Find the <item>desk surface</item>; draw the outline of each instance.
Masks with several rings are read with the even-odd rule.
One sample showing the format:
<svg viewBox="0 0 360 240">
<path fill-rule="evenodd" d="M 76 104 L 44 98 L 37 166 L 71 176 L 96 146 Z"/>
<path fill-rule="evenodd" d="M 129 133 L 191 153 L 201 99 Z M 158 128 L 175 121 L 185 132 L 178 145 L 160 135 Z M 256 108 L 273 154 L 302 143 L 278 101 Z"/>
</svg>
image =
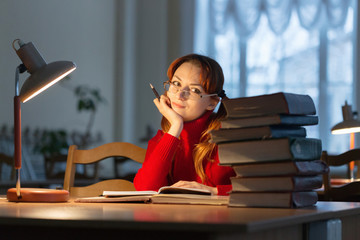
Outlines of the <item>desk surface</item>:
<svg viewBox="0 0 360 240">
<path fill-rule="evenodd" d="M 75 203 L 71 201 L 67 203 L 17 203 L 9 202 L 4 198 L 0 198 L 0 226 L 9 225 L 14 226 L 18 225 L 25 226 L 39 226 L 46 222 L 46 226 L 69 227 L 82 227 L 82 226 L 107 229 L 119 229 L 166 230 L 179 230 L 183 229 L 200 231 L 233 232 L 251 232 L 271 229 L 329 219 L 356 215 L 360 215 L 360 203 L 342 202 L 319 202 L 313 207 L 298 209 L 252 208 L 232 208 L 224 206 L 184 205 L 149 204 L 99 203 Z"/>
</svg>

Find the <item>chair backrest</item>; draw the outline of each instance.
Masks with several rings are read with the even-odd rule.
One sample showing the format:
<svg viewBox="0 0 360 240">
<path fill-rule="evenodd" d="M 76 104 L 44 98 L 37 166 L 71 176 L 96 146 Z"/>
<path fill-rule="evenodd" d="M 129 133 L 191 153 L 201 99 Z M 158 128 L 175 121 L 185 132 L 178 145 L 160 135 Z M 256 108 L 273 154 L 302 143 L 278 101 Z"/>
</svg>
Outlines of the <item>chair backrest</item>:
<svg viewBox="0 0 360 240">
<path fill-rule="evenodd" d="M 120 179 L 105 180 L 91 185 L 79 187 L 74 186 L 76 167 L 77 164 L 86 164 L 95 163 L 107 158 L 119 156 L 126 157 L 139 163 L 143 163 L 144 159 L 145 159 L 146 149 L 140 147 L 130 143 L 122 142 L 111 142 L 92 149 L 86 150 L 79 150 L 76 145 L 71 145 L 69 148 L 66 168 L 64 180 L 64 189 L 69 191 L 71 197 L 88 197 L 101 195 L 104 190 L 127 190 L 125 191 L 135 190 L 135 187 L 131 181 Z"/>
<path fill-rule="evenodd" d="M 336 185 L 331 183 L 335 181 L 331 181 L 330 172 L 323 175 L 324 191 L 324 200 L 343 201 L 351 201 L 360 200 L 360 181 L 357 179 L 360 178 L 359 164 L 360 156 L 360 149 L 356 148 L 343 153 L 338 155 L 328 155 L 327 151 L 323 151 L 321 158 L 329 167 L 334 166 L 338 166 L 347 165 L 354 161 L 357 167 L 357 171 L 355 175 L 356 179 L 351 182 L 349 177 L 349 181 L 345 181 Z"/>
</svg>

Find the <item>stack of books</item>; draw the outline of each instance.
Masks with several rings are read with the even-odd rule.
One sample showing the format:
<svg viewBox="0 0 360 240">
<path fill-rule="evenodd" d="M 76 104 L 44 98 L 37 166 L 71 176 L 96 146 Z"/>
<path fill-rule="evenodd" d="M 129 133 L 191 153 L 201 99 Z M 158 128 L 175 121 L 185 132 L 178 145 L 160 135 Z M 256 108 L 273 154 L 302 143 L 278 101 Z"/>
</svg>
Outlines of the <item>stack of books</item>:
<svg viewBox="0 0 360 240">
<path fill-rule="evenodd" d="M 223 121 L 220 129 L 211 131 L 211 141 L 218 144 L 220 165 L 232 166 L 237 175 L 232 178 L 232 192 L 230 193 L 229 206 L 238 207 L 273 207 L 296 208 L 314 205 L 319 200 L 315 190 L 322 187 L 322 174 L 328 171 L 326 164 L 320 160 L 322 150 L 321 139 L 307 138 L 305 126 L 314 125 L 318 123 L 315 106 L 311 97 L 307 95 L 280 92 L 272 94 L 224 100 L 222 103 L 226 109 L 227 115 Z"/>
</svg>

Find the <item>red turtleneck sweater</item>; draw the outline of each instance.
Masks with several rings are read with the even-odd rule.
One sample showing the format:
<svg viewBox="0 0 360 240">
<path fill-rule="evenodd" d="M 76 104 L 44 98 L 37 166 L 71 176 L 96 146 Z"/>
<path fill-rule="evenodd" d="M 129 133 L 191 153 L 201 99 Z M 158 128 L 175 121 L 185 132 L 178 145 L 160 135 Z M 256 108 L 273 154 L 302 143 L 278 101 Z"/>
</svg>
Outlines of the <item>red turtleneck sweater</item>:
<svg viewBox="0 0 360 240">
<path fill-rule="evenodd" d="M 181 180 L 188 181 L 194 181 L 202 183 L 200 177 L 196 174 L 192 156 L 194 145 L 198 143 L 202 132 L 208 127 L 208 118 L 212 112 L 208 110 L 202 117 L 190 122 L 185 122 L 179 139 L 171 135 L 159 130 L 155 137 L 149 141 L 145 160 L 141 168 L 136 175 L 134 181 L 135 188 L 138 190 L 153 190 L 157 191 L 160 187 L 171 185 Z M 231 167 L 219 166 L 218 150 L 216 146 L 213 157 L 214 161 L 204 161 L 203 166 L 208 180 L 203 184 L 213 187 L 217 187 L 218 195 L 227 195 L 232 188 L 230 178 L 236 174 Z"/>
</svg>

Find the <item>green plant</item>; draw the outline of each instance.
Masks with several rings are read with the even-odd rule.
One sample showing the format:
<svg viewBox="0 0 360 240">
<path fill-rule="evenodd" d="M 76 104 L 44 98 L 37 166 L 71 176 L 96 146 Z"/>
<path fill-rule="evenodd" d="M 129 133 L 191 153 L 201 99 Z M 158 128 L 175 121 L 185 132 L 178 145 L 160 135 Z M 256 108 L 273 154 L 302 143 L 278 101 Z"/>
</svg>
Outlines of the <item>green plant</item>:
<svg viewBox="0 0 360 240">
<path fill-rule="evenodd" d="M 91 88 L 88 86 L 84 85 L 80 85 L 75 88 L 74 93 L 78 100 L 77 105 L 77 110 L 80 112 L 84 111 L 89 112 L 90 112 L 90 115 L 89 120 L 86 126 L 85 133 L 83 136 L 83 139 L 81 145 L 84 146 L 87 144 L 87 140 L 89 139 L 94 122 L 95 117 L 99 104 L 104 103 L 106 102 L 105 98 L 102 96 L 99 89 Z"/>
<path fill-rule="evenodd" d="M 88 146 L 92 141 L 91 137 L 91 133 L 95 118 L 96 114 L 100 104 L 106 103 L 106 99 L 102 96 L 99 89 L 90 87 L 86 85 L 79 85 L 71 89 L 76 97 L 76 107 L 78 112 L 89 112 L 89 119 L 86 125 L 84 133 L 78 134 L 74 137 L 70 143 L 70 135 L 67 131 L 62 129 L 58 130 L 47 130 L 43 132 L 39 140 L 34 147 L 34 151 L 42 154 L 46 157 L 50 157 L 60 155 L 67 151 L 69 144 L 76 144 L 81 148 Z M 65 79 L 69 80 L 70 76 Z M 65 87 L 68 89 L 70 87 Z"/>
<path fill-rule="evenodd" d="M 44 131 L 43 131 L 40 137 L 36 142 L 34 149 L 35 152 L 43 154 L 44 157 L 50 157 L 57 156 L 67 151 L 68 147 L 69 147 L 67 133 L 65 130 L 46 130 Z"/>
</svg>

